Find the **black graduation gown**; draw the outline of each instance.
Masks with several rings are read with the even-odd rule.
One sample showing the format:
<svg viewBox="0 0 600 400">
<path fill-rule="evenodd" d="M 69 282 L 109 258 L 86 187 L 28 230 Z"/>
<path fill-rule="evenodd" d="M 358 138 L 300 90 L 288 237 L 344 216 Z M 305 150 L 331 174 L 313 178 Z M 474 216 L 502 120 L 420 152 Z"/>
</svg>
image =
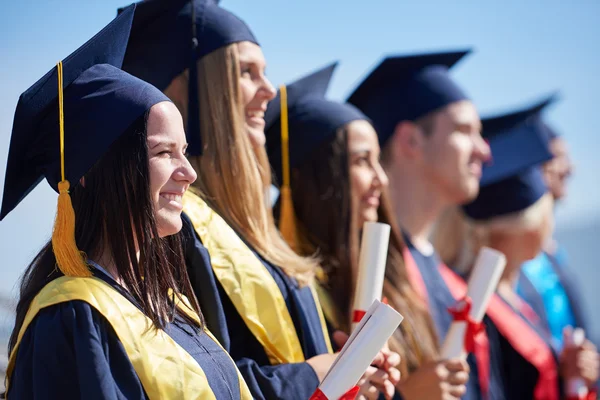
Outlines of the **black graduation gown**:
<svg viewBox="0 0 600 400">
<path fill-rule="evenodd" d="M 237 311 L 213 272 L 209 253 L 196 233 L 190 219 L 184 213 L 182 219 L 186 261 L 193 288 L 200 302 L 209 329 L 220 341 L 231 355 L 255 398 L 260 399 L 308 399 L 318 386 L 319 382 L 313 369 L 306 363 L 271 365 L 263 347 L 251 332 Z M 275 281 L 284 299 L 298 336 L 305 359 L 329 352 L 321 328 L 320 318 L 310 288 L 306 287 L 300 288 L 295 281 L 284 274 L 282 270 L 267 262 L 254 252 L 257 257 L 267 269 Z"/>
<path fill-rule="evenodd" d="M 60 395 L 60 399 L 147 399 L 146 393 L 123 346 L 107 319 L 85 301 L 69 301 L 42 309 L 27 328 L 17 351 L 15 365 L 10 381 L 8 399 L 53 399 Z M 191 355 L 204 371 L 211 389 L 218 399 L 240 399 L 240 384 L 234 364 L 221 347 L 207 335 L 178 317 L 166 327 L 165 332 L 180 346 Z M 94 270 L 94 275 L 108 283 L 139 308 L 131 296 L 109 277 L 99 270 Z"/>
</svg>

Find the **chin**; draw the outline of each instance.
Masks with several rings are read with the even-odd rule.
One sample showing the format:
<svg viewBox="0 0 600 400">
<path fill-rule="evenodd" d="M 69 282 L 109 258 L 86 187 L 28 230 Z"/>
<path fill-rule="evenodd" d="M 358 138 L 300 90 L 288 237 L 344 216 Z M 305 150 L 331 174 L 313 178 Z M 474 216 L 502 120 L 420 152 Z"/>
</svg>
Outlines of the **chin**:
<svg viewBox="0 0 600 400">
<path fill-rule="evenodd" d="M 173 218 L 163 219 L 157 222 L 157 228 L 159 235 L 159 237 L 163 238 L 169 236 L 174 235 L 180 232 L 182 228 L 182 221 L 180 215 L 177 219 Z"/>
<path fill-rule="evenodd" d="M 378 220 L 378 213 L 376 208 L 369 208 L 364 210 L 361 216 L 361 219 L 359 228 L 362 228 L 362 224 L 363 226 L 365 222 L 377 222 Z"/>
<path fill-rule="evenodd" d="M 257 128 L 246 125 L 246 131 L 248 135 L 253 146 L 257 147 L 266 145 L 266 139 L 265 134 L 263 129 L 259 128 Z"/>
</svg>

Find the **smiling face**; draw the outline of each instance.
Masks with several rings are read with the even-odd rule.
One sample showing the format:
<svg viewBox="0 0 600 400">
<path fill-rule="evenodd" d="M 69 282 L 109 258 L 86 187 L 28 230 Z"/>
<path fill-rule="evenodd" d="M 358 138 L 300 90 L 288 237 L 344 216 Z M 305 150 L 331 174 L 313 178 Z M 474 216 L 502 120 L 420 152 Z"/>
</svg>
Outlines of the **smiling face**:
<svg viewBox="0 0 600 400">
<path fill-rule="evenodd" d="M 196 173 L 189 163 L 185 155 L 187 143 L 184 131 L 182 118 L 175 105 L 169 102 L 162 102 L 153 106 L 150 111 L 147 124 L 147 141 L 148 149 L 150 189 L 159 236 L 163 237 L 175 234 L 181 230 L 182 196 L 189 187 L 196 179 Z"/>
<path fill-rule="evenodd" d="M 388 179 L 379 161 L 380 151 L 377 135 L 371 124 L 363 120 L 356 120 L 347 125 L 347 137 L 349 172 L 353 213 L 360 229 L 365 222 L 374 222 L 378 220 L 378 211 L 380 199 L 382 189 L 388 185 Z"/>
<path fill-rule="evenodd" d="M 249 42 L 241 42 L 237 44 L 241 75 L 239 80 L 245 116 L 245 127 L 251 141 L 254 146 L 263 146 L 266 140 L 264 131 L 265 125 L 264 114 L 266 110 L 268 102 L 276 96 L 276 90 L 265 75 L 266 63 L 261 48 L 256 44 Z"/>
</svg>

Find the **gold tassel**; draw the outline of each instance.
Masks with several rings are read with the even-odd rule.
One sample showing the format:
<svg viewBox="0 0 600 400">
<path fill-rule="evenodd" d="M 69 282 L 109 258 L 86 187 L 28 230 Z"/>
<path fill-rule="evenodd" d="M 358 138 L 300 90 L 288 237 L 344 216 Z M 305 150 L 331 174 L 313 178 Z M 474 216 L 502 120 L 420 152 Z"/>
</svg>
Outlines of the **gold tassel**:
<svg viewBox="0 0 600 400">
<path fill-rule="evenodd" d="M 67 276 L 78 277 L 90 277 L 92 275 L 85 261 L 82 253 L 77 247 L 75 239 L 75 214 L 69 193 L 70 184 L 66 179 L 58 183 L 59 190 L 58 203 L 56 217 L 52 237 L 52 244 L 57 264 L 62 273 Z"/>
<path fill-rule="evenodd" d="M 84 255 L 77 247 L 75 239 L 75 213 L 72 204 L 69 192 L 70 184 L 65 178 L 64 158 L 64 124 L 63 101 L 63 84 L 62 61 L 57 64 L 58 72 L 58 88 L 59 120 L 61 175 L 62 180 L 58 185 L 59 192 L 57 210 L 52 236 L 52 246 L 58 267 L 63 274 L 67 276 L 78 277 L 91 277 L 92 275 L 86 262 Z"/>
<path fill-rule="evenodd" d="M 299 242 L 293 205 L 290 188 L 286 186 L 281 188 L 280 201 L 280 212 L 279 229 L 284 239 L 295 252 L 299 250 L 298 246 Z"/>
<path fill-rule="evenodd" d="M 295 252 L 299 251 L 299 242 L 290 185 L 289 143 L 289 135 L 287 97 L 287 90 L 285 85 L 280 86 L 281 118 L 281 135 L 282 157 L 282 185 L 280 189 L 280 210 L 279 229 L 284 239 Z"/>
</svg>

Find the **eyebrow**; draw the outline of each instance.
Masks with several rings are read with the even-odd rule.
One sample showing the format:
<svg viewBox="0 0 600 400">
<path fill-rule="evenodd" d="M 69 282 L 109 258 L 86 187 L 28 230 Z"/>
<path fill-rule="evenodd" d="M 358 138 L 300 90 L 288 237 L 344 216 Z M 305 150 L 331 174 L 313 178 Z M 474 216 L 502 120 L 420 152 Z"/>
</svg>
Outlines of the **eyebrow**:
<svg viewBox="0 0 600 400">
<path fill-rule="evenodd" d="M 170 148 L 176 147 L 177 145 L 178 144 L 174 141 L 168 140 L 158 140 L 158 142 L 150 146 L 150 149 L 153 149 L 159 146 L 166 146 Z"/>
</svg>

